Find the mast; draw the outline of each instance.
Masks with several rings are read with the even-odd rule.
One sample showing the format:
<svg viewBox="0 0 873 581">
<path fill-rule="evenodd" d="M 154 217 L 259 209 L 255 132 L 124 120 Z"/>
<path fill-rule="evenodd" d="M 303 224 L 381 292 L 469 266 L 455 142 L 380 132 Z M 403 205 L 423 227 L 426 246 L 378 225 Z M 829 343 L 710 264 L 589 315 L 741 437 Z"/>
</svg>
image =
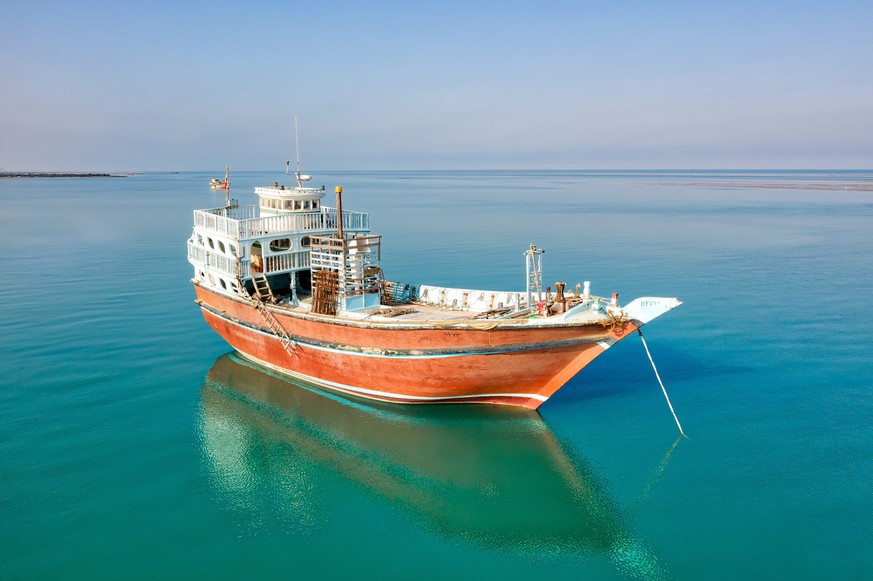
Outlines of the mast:
<svg viewBox="0 0 873 581">
<path fill-rule="evenodd" d="M 341 241 L 344 235 L 343 228 L 342 203 L 342 186 L 336 186 L 335 190 L 336 196 L 337 227 L 337 236 Z"/>
<path fill-rule="evenodd" d="M 225 178 L 224 187 L 226 194 L 226 208 L 230 208 L 230 202 L 229 193 L 230 189 L 229 174 L 229 165 L 226 165 L 226 174 Z"/>
<path fill-rule="evenodd" d="M 296 171 L 295 176 L 298 184 L 298 188 L 302 188 L 300 168 L 299 149 L 299 133 L 297 116 L 295 114 L 294 118 L 295 128 L 295 138 L 296 160 Z"/>
<path fill-rule="evenodd" d="M 542 302 L 542 255 L 545 251 L 531 243 L 529 249 L 524 252 L 526 264 L 526 282 L 527 304 L 530 309 L 534 304 L 533 295 L 535 291 L 536 295 L 536 302 Z"/>
<path fill-rule="evenodd" d="M 300 169 L 299 146 L 299 132 L 297 118 L 298 117 L 294 116 L 295 132 L 296 160 L 296 169 L 295 176 L 297 183 L 297 187 L 302 190 L 303 186 L 302 183 L 310 180 L 312 176 L 306 175 L 302 175 Z M 287 174 L 287 169 L 290 162 L 286 162 L 286 172 Z"/>
</svg>

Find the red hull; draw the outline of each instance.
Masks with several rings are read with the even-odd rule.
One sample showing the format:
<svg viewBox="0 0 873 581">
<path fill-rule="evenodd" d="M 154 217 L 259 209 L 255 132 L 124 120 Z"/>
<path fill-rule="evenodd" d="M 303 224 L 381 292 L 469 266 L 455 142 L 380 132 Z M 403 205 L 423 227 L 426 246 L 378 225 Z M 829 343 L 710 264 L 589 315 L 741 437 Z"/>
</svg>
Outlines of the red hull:
<svg viewBox="0 0 873 581">
<path fill-rule="evenodd" d="M 632 322 L 608 331 L 599 324 L 534 327 L 511 325 L 488 329 L 420 325 L 400 328 L 396 325 L 351 321 L 322 316 L 287 312 L 277 308 L 272 311 L 297 344 L 286 350 L 278 336 L 269 331 L 255 308 L 248 302 L 223 296 L 195 284 L 197 296 L 206 320 L 228 343 L 245 356 L 263 365 L 325 388 L 367 398 L 401 403 L 486 403 L 519 406 L 535 410 L 583 368 L 607 348 L 637 328 Z"/>
</svg>

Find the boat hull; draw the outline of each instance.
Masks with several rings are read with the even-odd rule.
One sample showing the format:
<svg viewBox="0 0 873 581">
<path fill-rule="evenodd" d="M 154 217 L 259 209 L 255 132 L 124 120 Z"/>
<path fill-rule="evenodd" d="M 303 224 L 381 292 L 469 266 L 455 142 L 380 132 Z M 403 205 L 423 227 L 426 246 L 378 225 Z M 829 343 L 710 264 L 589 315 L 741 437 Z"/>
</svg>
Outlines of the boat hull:
<svg viewBox="0 0 873 581">
<path fill-rule="evenodd" d="M 467 326 L 378 324 L 297 313 L 278 308 L 270 310 L 294 340 L 287 348 L 279 336 L 269 329 L 252 302 L 219 294 L 195 283 L 198 300 L 207 323 L 241 354 L 259 364 L 323 388 L 359 397 L 406 404 L 465 403 L 501 404 L 536 409 L 582 369 L 612 345 L 635 330 L 642 323 L 630 321 L 609 329 L 599 324 L 548 326 L 536 326 L 484 323 L 479 327 Z"/>
</svg>

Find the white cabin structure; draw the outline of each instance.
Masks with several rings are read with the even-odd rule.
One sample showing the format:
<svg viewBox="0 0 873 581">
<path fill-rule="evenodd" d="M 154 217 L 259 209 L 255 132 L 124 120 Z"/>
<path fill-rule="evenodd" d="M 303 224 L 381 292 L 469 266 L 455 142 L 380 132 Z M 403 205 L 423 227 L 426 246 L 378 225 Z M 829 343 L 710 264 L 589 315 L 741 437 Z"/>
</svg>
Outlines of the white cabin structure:
<svg viewBox="0 0 873 581">
<path fill-rule="evenodd" d="M 303 187 L 299 177 L 297 186 L 283 186 L 276 182 L 272 186 L 256 187 L 257 205 L 241 206 L 231 199 L 225 207 L 194 211 L 194 230 L 188 242 L 188 260 L 193 265 L 195 281 L 221 294 L 269 297 L 271 302 L 298 305 L 299 296 L 312 294 L 312 276 L 324 270 L 336 274 L 321 276 L 324 284 L 336 286 L 333 298 L 340 311 L 356 311 L 379 306 L 381 271 L 379 266 L 380 236 L 369 235 L 368 213 L 340 210 L 341 223 L 336 208 L 322 205 L 326 188 Z M 338 187 L 337 200 L 341 206 L 340 192 Z"/>
</svg>

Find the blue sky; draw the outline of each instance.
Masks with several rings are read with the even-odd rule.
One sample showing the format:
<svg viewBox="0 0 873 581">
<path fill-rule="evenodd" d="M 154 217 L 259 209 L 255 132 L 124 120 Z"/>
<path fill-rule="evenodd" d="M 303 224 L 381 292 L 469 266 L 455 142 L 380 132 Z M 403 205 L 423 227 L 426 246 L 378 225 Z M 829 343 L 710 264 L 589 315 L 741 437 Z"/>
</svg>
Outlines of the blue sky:
<svg viewBox="0 0 873 581">
<path fill-rule="evenodd" d="M 299 117 L 303 169 L 426 169 L 873 168 L 873 3 L 868 1 L 688 2 L 586 1 L 418 2 L 132 2 L 0 0 L 0 168 L 7 170 L 119 171 L 124 170 L 194 170 L 283 168 L 285 159 L 294 159 L 293 115 Z"/>
</svg>

